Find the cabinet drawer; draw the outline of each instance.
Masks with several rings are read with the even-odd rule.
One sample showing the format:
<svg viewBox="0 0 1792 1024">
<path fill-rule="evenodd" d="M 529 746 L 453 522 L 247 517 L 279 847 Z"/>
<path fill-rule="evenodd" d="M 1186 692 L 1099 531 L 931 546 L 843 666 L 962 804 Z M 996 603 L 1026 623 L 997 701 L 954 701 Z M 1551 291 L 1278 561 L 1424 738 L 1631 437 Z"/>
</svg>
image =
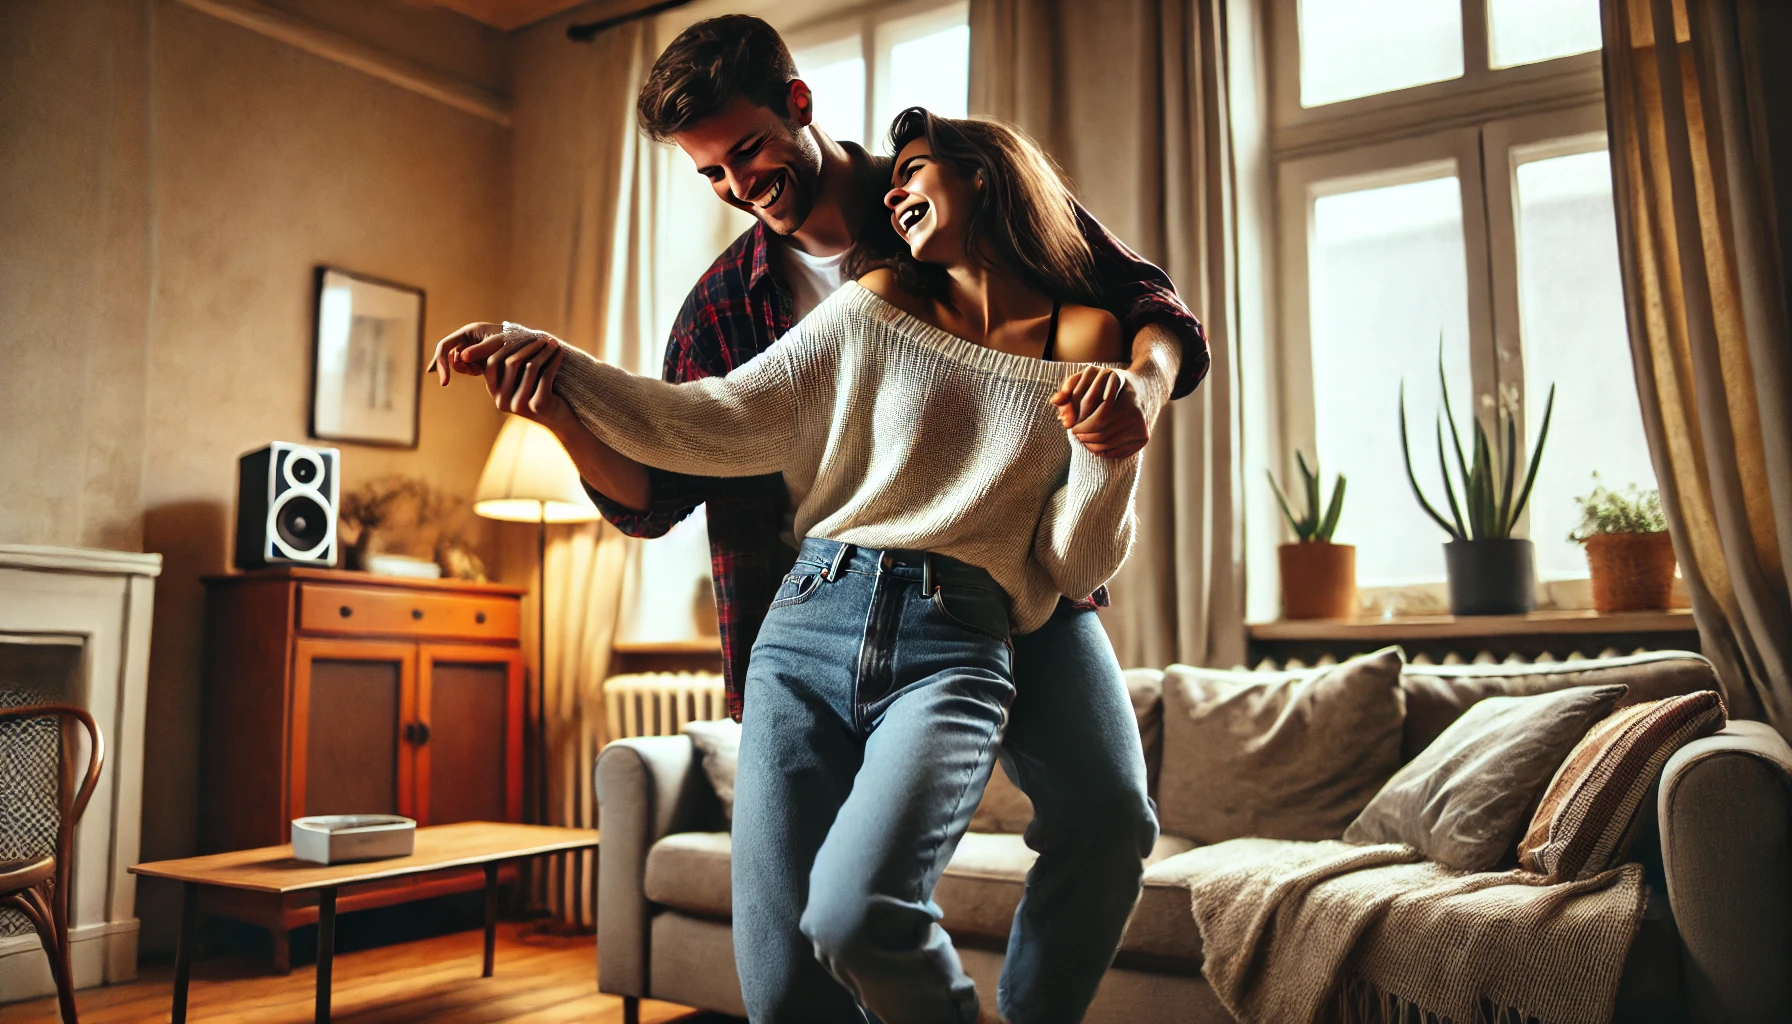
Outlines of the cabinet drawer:
<svg viewBox="0 0 1792 1024">
<path fill-rule="evenodd" d="M 519 605 L 514 599 L 457 594 L 432 594 L 381 588 L 308 583 L 300 585 L 299 624 L 304 632 L 342 635 L 497 640 L 515 640 L 519 635 Z"/>
</svg>

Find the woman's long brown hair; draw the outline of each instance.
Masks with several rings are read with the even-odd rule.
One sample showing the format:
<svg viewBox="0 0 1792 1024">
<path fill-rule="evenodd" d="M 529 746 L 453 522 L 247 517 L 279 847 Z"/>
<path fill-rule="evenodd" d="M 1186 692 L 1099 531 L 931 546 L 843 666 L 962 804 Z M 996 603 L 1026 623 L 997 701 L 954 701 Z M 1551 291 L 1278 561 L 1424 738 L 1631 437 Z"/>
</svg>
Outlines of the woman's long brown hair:
<svg viewBox="0 0 1792 1024">
<path fill-rule="evenodd" d="M 984 184 L 968 221 L 965 243 L 967 255 L 983 265 L 1015 274 L 1031 286 L 1059 300 L 1097 304 L 1092 253 L 1079 228 L 1074 197 L 1059 173 L 1036 144 L 1015 128 L 993 121 L 942 118 L 918 106 L 902 111 L 892 122 L 889 141 L 895 155 L 915 140 L 925 138 L 936 160 L 952 163 L 965 176 L 981 175 Z M 868 219 L 845 264 L 844 271 L 854 278 L 881 267 L 892 269 L 901 287 L 912 293 L 940 300 L 949 292 L 945 268 L 917 261 L 886 216 Z"/>
</svg>

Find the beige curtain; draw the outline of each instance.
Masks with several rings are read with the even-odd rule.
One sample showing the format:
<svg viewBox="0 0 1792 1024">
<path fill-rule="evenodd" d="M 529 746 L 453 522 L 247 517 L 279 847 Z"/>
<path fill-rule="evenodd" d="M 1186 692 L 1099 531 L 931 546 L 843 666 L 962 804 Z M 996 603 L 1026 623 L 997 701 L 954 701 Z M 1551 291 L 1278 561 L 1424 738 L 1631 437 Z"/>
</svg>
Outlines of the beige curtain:
<svg viewBox="0 0 1792 1024">
<path fill-rule="evenodd" d="M 1013 123 L 1030 133 L 1068 173 L 1084 205 L 1116 235 L 1169 273 L 1183 298 L 1208 329 L 1213 359 L 1209 378 L 1194 395 L 1174 403 L 1157 425 L 1147 452 L 1139 499 L 1141 529 L 1133 555 L 1112 586 L 1116 606 L 1103 617 L 1123 665 L 1236 664 L 1244 659 L 1238 353 L 1241 337 L 1261 345 L 1263 316 L 1256 268 L 1260 265 L 1256 210 L 1260 127 L 1257 34 L 1248 3 L 1213 0 L 971 0 L 971 112 Z"/>
<path fill-rule="evenodd" d="M 668 330 L 692 282 L 741 229 L 743 216 L 717 202 L 685 157 L 646 139 L 636 129 L 633 104 L 641 82 L 662 45 L 699 16 L 688 9 L 610 29 L 588 44 L 573 44 L 565 37 L 566 24 L 594 17 L 590 5 L 518 33 L 514 49 L 513 205 L 510 268 L 513 318 L 552 332 L 614 364 L 657 376 Z M 546 560 L 545 690 L 548 823 L 567 826 L 597 827 L 593 766 L 606 734 L 602 690 L 615 638 L 627 625 L 625 594 L 653 602 L 707 584 L 710 564 L 701 530 L 657 542 L 651 553 L 604 522 L 549 528 Z M 570 925 L 595 925 L 595 858 L 590 854 L 556 859 L 534 882 L 533 897 Z M 538 576 L 508 572 L 515 565 L 534 567 L 534 529 L 518 528 L 506 539 L 505 574 L 531 587 L 524 644 L 534 658 Z M 649 562 L 656 589 L 643 589 L 643 566 Z"/>
<path fill-rule="evenodd" d="M 1605 77 L 1621 258 L 1637 385 L 1646 429 L 1679 562 L 1691 594 L 1702 643 L 1726 687 L 1732 716 L 1763 717 L 1783 734 L 1792 735 L 1792 351 L 1786 307 L 1792 204 L 1792 78 L 1784 62 L 1792 40 L 1792 7 L 1781 0 L 1604 0 Z"/>
<path fill-rule="evenodd" d="M 513 311 L 507 316 L 556 333 L 614 363 L 644 372 L 658 369 L 646 343 L 652 318 L 642 278 L 652 269 L 641 256 L 643 191 L 651 199 L 651 183 L 638 174 L 642 144 L 633 126 L 632 97 L 649 55 L 649 26 L 637 24 L 612 30 L 587 46 L 573 46 L 558 25 L 519 36 L 515 77 L 516 98 L 512 156 L 515 197 L 511 259 Z M 549 527 L 544 572 L 530 575 L 525 643 L 530 660 L 535 658 L 537 609 L 546 607 L 544 664 L 530 667 L 543 681 L 547 823 L 595 829 L 598 819 L 591 771 L 604 734 L 602 683 L 607 674 L 624 584 L 637 545 L 605 522 Z M 570 925 L 595 925 L 595 858 L 584 854 L 555 858 L 532 878 L 532 898 Z M 506 550 L 506 564 L 534 565 L 534 527 L 518 527 Z"/>
</svg>

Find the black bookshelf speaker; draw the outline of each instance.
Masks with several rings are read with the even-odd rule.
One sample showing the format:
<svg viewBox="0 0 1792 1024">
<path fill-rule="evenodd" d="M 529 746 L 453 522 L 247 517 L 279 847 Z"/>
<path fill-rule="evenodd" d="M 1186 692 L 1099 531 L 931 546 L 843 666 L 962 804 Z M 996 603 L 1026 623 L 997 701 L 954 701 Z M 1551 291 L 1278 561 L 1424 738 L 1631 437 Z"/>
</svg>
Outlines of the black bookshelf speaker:
<svg viewBox="0 0 1792 1024">
<path fill-rule="evenodd" d="M 318 448 L 287 442 L 275 442 L 240 456 L 235 566 L 245 570 L 277 565 L 334 566 L 337 559 L 337 524 L 339 512 L 339 450 L 332 448 Z"/>
</svg>

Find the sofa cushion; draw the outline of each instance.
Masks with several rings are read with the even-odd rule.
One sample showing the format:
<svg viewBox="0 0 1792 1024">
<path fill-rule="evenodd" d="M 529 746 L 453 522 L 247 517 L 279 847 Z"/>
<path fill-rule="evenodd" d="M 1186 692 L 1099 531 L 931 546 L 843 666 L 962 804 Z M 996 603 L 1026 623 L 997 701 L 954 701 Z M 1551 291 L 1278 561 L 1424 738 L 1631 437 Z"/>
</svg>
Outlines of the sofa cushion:
<svg viewBox="0 0 1792 1024">
<path fill-rule="evenodd" d="M 687 832 L 669 834 L 656 843 L 648 852 L 643 890 L 648 900 L 700 916 L 724 920 L 731 919 L 731 835 L 726 832 Z"/>
<path fill-rule="evenodd" d="M 936 888 L 935 899 L 944 913 L 942 924 L 951 934 L 1006 939 L 1024 889 L 1026 876 L 1037 856 L 1018 835 L 966 833 Z M 1178 936 L 1172 908 L 1180 912 L 1182 930 L 1193 934 L 1195 930 L 1187 889 L 1172 894 L 1165 887 L 1174 884 L 1174 879 L 1153 884 L 1152 873 L 1157 865 L 1193 848 L 1187 840 L 1161 835 L 1146 862 L 1145 893 L 1120 948 L 1139 951 L 1163 955 L 1184 955 L 1189 948 L 1199 951 L 1198 937 Z M 1144 923 L 1149 900 L 1151 921 Z"/>
<path fill-rule="evenodd" d="M 1621 709 L 1594 726 L 1567 757 L 1550 784 L 1519 847 L 1519 862 L 1525 869 L 1546 875 L 1552 883 L 1587 878 L 1621 862 L 1633 836 L 1642 799 L 1653 787 L 1668 759 L 1683 745 L 1723 728 L 1727 714 L 1717 691 L 1709 690 Z"/>
<path fill-rule="evenodd" d="M 1402 680 L 1406 709 L 1402 759 L 1410 759 L 1430 745 L 1454 720 L 1475 703 L 1489 696 L 1522 696 L 1580 686 L 1625 685 L 1629 690 L 1616 706 L 1621 707 L 1719 687 L 1710 662 L 1694 653 L 1667 651 L 1604 659 L 1513 665 L 1407 666 Z"/>
<path fill-rule="evenodd" d="M 1399 766 L 1403 713 L 1400 679 L 1402 658 L 1395 647 L 1333 666 L 1294 672 L 1267 673 L 1208 670 L 1179 665 L 1166 669 L 1164 681 L 1164 755 L 1158 803 L 1163 831 L 1205 844 L 1246 837 L 1304 840 L 1337 839 Z"/>
<path fill-rule="evenodd" d="M 1472 706 L 1423 751 L 1394 775 L 1344 833 L 1344 841 L 1361 844 L 1408 843 L 1436 862 L 1461 870 L 1488 871 L 1499 865 L 1511 851 L 1539 796 L 1569 752 L 1625 693 L 1625 686 L 1581 687 L 1524 697 L 1489 697 Z"/>
<path fill-rule="evenodd" d="M 973 833 L 1022 833 L 1033 818 L 1033 807 L 1028 797 L 1009 777 L 1005 768 L 999 762 L 992 771 L 988 783 L 970 824 Z"/>
<path fill-rule="evenodd" d="M 1202 959 L 1201 935 L 1193 917 L 1189 878 L 1190 858 L 1180 855 L 1189 852 L 1185 850 L 1145 867 L 1141 897 L 1121 945 L 1122 952 L 1184 960 L 1197 969 Z"/>
<path fill-rule="evenodd" d="M 1154 669 L 1129 669 L 1123 673 L 1139 729 L 1146 762 L 1148 794 L 1155 798 L 1161 760 L 1163 736 L 1162 715 L 1162 671 Z M 1022 833 L 1033 818 L 1033 807 L 1029 799 L 999 765 L 991 774 L 970 826 L 971 832 L 992 833 Z"/>
<path fill-rule="evenodd" d="M 1163 670 L 1148 668 L 1126 669 L 1124 673 L 1135 716 L 1138 721 L 1146 764 L 1148 793 L 1154 800 L 1157 796 L 1161 770 L 1164 738 L 1163 725 Z"/>
<path fill-rule="evenodd" d="M 1036 855 L 1018 834 L 965 833 L 938 886 L 935 898 L 946 914 L 943 923 L 949 931 L 1005 938 Z M 649 850 L 643 891 L 650 901 L 700 916 L 725 920 L 731 918 L 731 835 L 726 832 L 690 832 L 667 835 Z M 1192 848 L 1190 842 L 1161 835 L 1145 863 L 1148 867 Z M 1182 901 L 1187 912 L 1186 892 Z"/>
</svg>

